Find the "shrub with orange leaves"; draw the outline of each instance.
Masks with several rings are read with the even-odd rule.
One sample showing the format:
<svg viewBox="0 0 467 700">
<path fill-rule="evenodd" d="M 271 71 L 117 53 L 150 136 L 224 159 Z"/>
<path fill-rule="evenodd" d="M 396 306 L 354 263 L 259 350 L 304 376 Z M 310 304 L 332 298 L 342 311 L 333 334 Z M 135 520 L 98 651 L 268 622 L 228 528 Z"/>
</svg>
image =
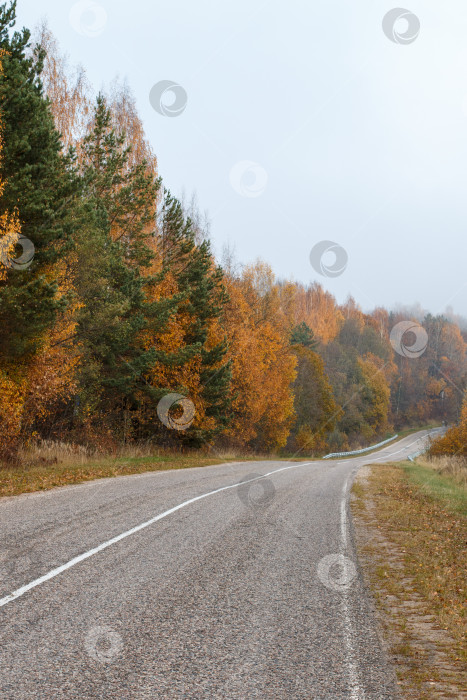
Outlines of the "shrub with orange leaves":
<svg viewBox="0 0 467 700">
<path fill-rule="evenodd" d="M 459 423 L 448 430 L 445 435 L 436 440 L 430 447 L 430 454 L 434 456 L 447 455 L 452 455 L 467 456 L 467 398 L 464 402 L 460 418 Z"/>
</svg>

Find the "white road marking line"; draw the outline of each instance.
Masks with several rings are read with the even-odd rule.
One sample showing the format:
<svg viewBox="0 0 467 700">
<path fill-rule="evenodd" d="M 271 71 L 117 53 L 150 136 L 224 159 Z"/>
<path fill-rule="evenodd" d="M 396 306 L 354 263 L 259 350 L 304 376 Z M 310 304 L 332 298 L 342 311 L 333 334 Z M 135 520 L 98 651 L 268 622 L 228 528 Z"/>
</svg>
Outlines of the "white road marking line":
<svg viewBox="0 0 467 700">
<path fill-rule="evenodd" d="M 348 477 L 344 483 L 342 491 L 342 495 L 340 507 L 340 519 L 341 533 L 342 545 L 345 553 L 347 545 L 347 522 L 346 503 L 347 491 Z"/>
<path fill-rule="evenodd" d="M 360 687 L 359 678 L 352 639 L 352 632 L 353 628 L 348 605 L 347 592 L 344 591 L 342 596 L 341 609 L 343 621 L 343 626 L 345 649 L 345 663 L 347 668 L 347 672 L 349 680 L 350 700 L 363 700 L 364 696 L 363 689 Z"/>
<path fill-rule="evenodd" d="M 82 554 L 75 557 L 66 563 L 52 570 L 46 574 L 31 582 L 23 586 L 0 600 L 0 608 L 22 596 L 36 587 L 52 579 L 76 565 L 128 537 L 144 529 L 191 504 L 201 500 L 209 496 L 240 486 L 241 484 L 253 482 L 267 477 L 280 472 L 301 467 L 308 466 L 314 462 L 307 463 L 300 463 L 295 465 L 274 470 L 263 475 L 245 481 L 241 481 L 231 485 L 219 488 L 188 500 L 113 538 L 90 550 Z"/>
<path fill-rule="evenodd" d="M 364 692 L 359 683 L 358 667 L 355 658 L 355 652 L 353 642 L 353 624 L 349 609 L 348 598 L 348 592 L 345 588 L 342 593 L 341 605 L 341 609 L 343 621 L 343 633 L 346 652 L 346 667 L 349 680 L 350 700 L 363 700 L 365 696 Z M 355 472 L 351 472 L 345 481 L 342 491 L 342 496 L 340 506 L 340 525 L 343 554 L 347 551 L 348 533 L 347 502 L 348 490 L 348 484 Z M 406 450 L 410 447 L 426 437 L 432 433 L 428 432 L 424 438 L 419 438 L 408 445 L 388 455 L 383 454 L 379 457 L 374 458 L 373 463 L 382 459 L 386 460 L 394 455 Z M 357 459 L 365 461 L 366 457 Z M 344 461 L 337 461 L 340 465 Z M 352 460 L 344 460 L 347 462 Z"/>
<path fill-rule="evenodd" d="M 255 477 L 246 481 L 241 481 L 231 485 L 219 488 L 186 501 L 127 531 L 82 554 L 75 557 L 65 564 L 52 570 L 46 574 L 23 586 L 0 600 L 0 608 L 17 599 L 38 586 L 52 579 L 76 565 L 128 537 L 144 529 L 189 505 L 212 495 L 237 487 L 242 484 L 256 481 L 281 472 L 306 466 L 319 464 L 319 462 L 315 462 L 302 463 L 274 470 L 259 477 Z"/>
<path fill-rule="evenodd" d="M 364 693 L 359 683 L 358 665 L 355 660 L 355 653 L 352 639 L 353 635 L 353 625 L 349 610 L 348 599 L 348 592 L 345 587 L 342 592 L 341 605 L 341 609 L 343 624 L 343 632 L 345 648 L 345 663 L 349 680 L 350 700 L 362 700 L 364 697 Z M 343 485 L 340 507 L 340 519 L 342 547 L 342 553 L 346 556 L 348 538 L 347 517 L 347 506 L 348 484 L 354 472 L 351 472 L 347 477 Z"/>
</svg>

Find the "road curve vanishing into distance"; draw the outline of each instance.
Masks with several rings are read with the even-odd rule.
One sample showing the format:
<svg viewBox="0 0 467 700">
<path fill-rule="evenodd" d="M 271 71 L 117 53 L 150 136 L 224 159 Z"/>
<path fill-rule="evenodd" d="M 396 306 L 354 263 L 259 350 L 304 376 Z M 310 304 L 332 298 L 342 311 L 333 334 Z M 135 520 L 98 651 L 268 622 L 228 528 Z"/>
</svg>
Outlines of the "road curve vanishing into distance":
<svg viewBox="0 0 467 700">
<path fill-rule="evenodd" d="M 367 455 L 339 460 L 305 462 L 259 461 L 145 474 L 94 481 L 85 484 L 0 500 L 0 699 L 155 699 L 159 698 L 228 699 L 381 699 L 399 697 L 393 672 L 382 649 L 370 601 L 361 580 L 348 511 L 349 488 L 356 471 L 365 464 L 403 459 L 422 448 L 428 434 L 424 430 Z"/>
</svg>

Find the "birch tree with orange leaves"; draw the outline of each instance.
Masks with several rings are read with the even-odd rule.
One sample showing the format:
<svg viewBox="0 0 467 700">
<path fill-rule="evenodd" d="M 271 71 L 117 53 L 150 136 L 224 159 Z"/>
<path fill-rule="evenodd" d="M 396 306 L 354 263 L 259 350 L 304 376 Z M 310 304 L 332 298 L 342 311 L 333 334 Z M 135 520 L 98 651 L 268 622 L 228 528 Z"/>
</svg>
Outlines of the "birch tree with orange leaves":
<svg viewBox="0 0 467 700">
<path fill-rule="evenodd" d="M 247 267 L 239 277 L 230 277 L 227 281 L 229 300 L 226 311 L 226 326 L 229 344 L 229 354 L 232 364 L 232 421 L 226 434 L 236 445 L 247 445 L 262 450 L 278 449 L 285 446 L 294 418 L 294 404 L 292 385 L 295 378 L 296 359 L 289 345 L 288 336 L 282 332 L 279 292 L 271 268 L 265 264 L 259 262 L 254 265 Z"/>
</svg>

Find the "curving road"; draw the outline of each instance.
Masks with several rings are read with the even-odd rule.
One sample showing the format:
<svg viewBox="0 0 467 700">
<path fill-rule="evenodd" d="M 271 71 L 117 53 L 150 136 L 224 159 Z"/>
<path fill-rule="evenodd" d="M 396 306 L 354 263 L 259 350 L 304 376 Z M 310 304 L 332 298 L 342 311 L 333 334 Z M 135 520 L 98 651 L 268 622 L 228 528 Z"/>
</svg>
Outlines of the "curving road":
<svg viewBox="0 0 467 700">
<path fill-rule="evenodd" d="M 360 578 L 348 515 L 348 493 L 352 478 L 362 464 L 402 459 L 422 448 L 427 434 L 425 430 L 365 456 L 322 462 L 249 462 L 109 479 L 0 501 L 0 698 L 19 700 L 24 698 L 129 699 L 185 698 L 202 699 L 379 699 L 398 697 L 394 676 L 382 650 L 370 603 Z"/>
</svg>

